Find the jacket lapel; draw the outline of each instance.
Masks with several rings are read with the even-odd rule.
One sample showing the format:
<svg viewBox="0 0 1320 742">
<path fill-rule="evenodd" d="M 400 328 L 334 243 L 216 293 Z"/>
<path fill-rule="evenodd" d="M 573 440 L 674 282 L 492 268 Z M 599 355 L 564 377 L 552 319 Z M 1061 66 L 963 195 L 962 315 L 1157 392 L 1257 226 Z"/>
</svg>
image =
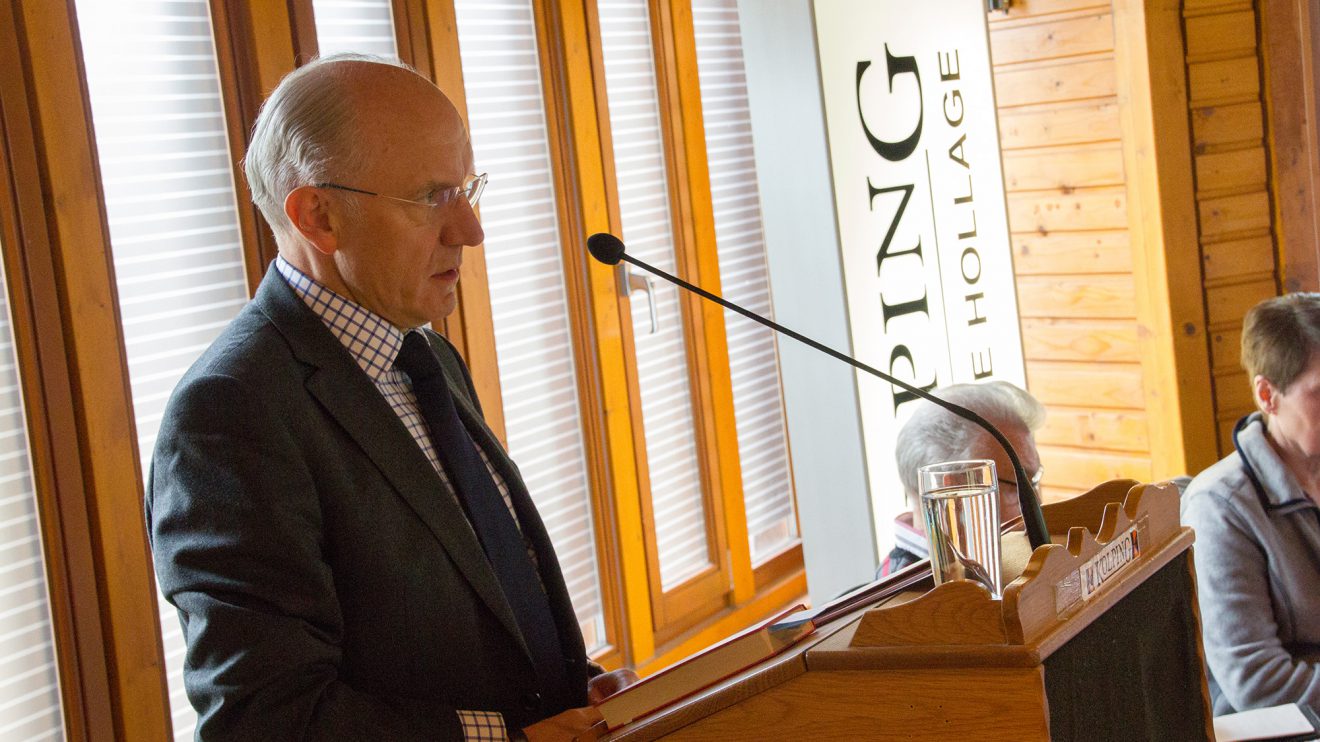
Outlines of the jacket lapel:
<svg viewBox="0 0 1320 742">
<path fill-rule="evenodd" d="M 373 383 L 314 312 L 309 309 L 272 266 L 253 300 L 282 334 L 298 359 L 314 368 L 305 383 L 308 392 L 352 438 L 411 509 L 424 522 L 484 602 L 513 636 L 523 643 L 513 615 L 489 563 L 451 487 L 442 480 Z"/>
</svg>

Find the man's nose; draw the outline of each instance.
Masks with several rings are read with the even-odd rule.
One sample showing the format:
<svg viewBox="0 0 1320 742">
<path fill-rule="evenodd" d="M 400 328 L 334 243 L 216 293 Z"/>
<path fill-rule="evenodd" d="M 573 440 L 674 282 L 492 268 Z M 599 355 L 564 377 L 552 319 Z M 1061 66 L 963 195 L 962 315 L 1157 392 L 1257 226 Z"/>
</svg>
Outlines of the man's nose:
<svg viewBox="0 0 1320 742">
<path fill-rule="evenodd" d="M 445 227 L 442 231 L 440 237 L 442 243 L 448 245 L 476 246 L 484 243 L 484 230 L 476 213 L 475 207 L 468 203 L 465 198 L 462 202 L 457 204 L 452 217 L 446 221 Z"/>
</svg>

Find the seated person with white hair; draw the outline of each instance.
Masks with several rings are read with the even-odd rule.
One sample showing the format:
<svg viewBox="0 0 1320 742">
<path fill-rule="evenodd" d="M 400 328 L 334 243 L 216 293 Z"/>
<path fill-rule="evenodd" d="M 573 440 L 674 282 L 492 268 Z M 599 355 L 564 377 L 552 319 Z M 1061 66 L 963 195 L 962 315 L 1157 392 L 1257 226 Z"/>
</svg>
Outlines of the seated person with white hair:
<svg viewBox="0 0 1320 742">
<path fill-rule="evenodd" d="M 895 547 L 880 565 L 880 576 L 887 576 L 917 561 L 928 558 L 928 544 L 920 510 L 917 469 L 925 465 L 949 461 L 983 459 L 994 460 L 999 482 L 999 502 L 1001 523 L 1021 517 L 1017 486 L 1011 461 L 999 443 L 981 427 L 925 400 L 917 400 L 914 412 L 899 433 L 895 453 L 899 472 L 910 509 L 895 520 Z M 1027 392 L 1008 382 L 992 381 L 986 383 L 949 385 L 933 392 L 937 397 L 972 410 L 1000 430 L 1009 441 L 1031 479 L 1032 488 L 1038 490 L 1042 471 L 1033 433 L 1045 419 L 1044 406 Z"/>
</svg>

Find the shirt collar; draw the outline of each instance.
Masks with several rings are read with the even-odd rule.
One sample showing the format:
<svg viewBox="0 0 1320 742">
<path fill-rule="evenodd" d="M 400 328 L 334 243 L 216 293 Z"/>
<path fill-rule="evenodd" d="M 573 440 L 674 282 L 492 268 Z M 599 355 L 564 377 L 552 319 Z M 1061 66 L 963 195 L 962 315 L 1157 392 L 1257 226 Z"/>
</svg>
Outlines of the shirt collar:
<svg viewBox="0 0 1320 742">
<path fill-rule="evenodd" d="M 894 522 L 895 545 L 921 558 L 927 558 L 929 550 L 928 540 L 925 533 L 918 531 L 914 524 L 915 515 L 911 512 L 906 512 L 899 515 Z"/>
<path fill-rule="evenodd" d="M 318 283 L 288 262 L 281 256 L 276 257 L 276 267 L 281 276 L 309 308 L 318 316 L 374 382 L 382 381 L 392 369 L 407 330 L 396 328 L 389 321 Z"/>
<path fill-rule="evenodd" d="M 1236 444 L 1240 455 L 1245 457 L 1252 466 L 1264 490 L 1264 494 L 1272 507 L 1281 507 L 1296 504 L 1310 504 L 1310 499 L 1267 439 L 1265 424 L 1260 412 L 1256 412 L 1236 437 Z"/>
</svg>

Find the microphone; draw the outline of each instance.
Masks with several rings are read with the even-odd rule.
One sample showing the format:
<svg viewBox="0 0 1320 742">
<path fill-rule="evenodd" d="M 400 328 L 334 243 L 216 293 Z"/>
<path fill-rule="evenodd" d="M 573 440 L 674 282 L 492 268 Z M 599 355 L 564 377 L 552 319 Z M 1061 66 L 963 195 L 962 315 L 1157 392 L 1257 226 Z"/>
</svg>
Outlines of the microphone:
<svg viewBox="0 0 1320 742">
<path fill-rule="evenodd" d="M 624 243 L 617 237 L 608 233 L 596 233 L 587 239 L 587 248 L 591 255 L 602 263 L 613 266 L 623 260 L 700 296 L 872 375 L 901 388 L 979 426 L 992 435 L 1005 451 L 1012 464 L 1018 485 L 1018 499 L 1030 545 L 1033 550 L 1050 542 L 1049 536 L 1039 501 L 1021 461 L 1003 433 L 978 414 L 969 409 L 942 399 L 768 319 L 627 254 Z"/>
</svg>

